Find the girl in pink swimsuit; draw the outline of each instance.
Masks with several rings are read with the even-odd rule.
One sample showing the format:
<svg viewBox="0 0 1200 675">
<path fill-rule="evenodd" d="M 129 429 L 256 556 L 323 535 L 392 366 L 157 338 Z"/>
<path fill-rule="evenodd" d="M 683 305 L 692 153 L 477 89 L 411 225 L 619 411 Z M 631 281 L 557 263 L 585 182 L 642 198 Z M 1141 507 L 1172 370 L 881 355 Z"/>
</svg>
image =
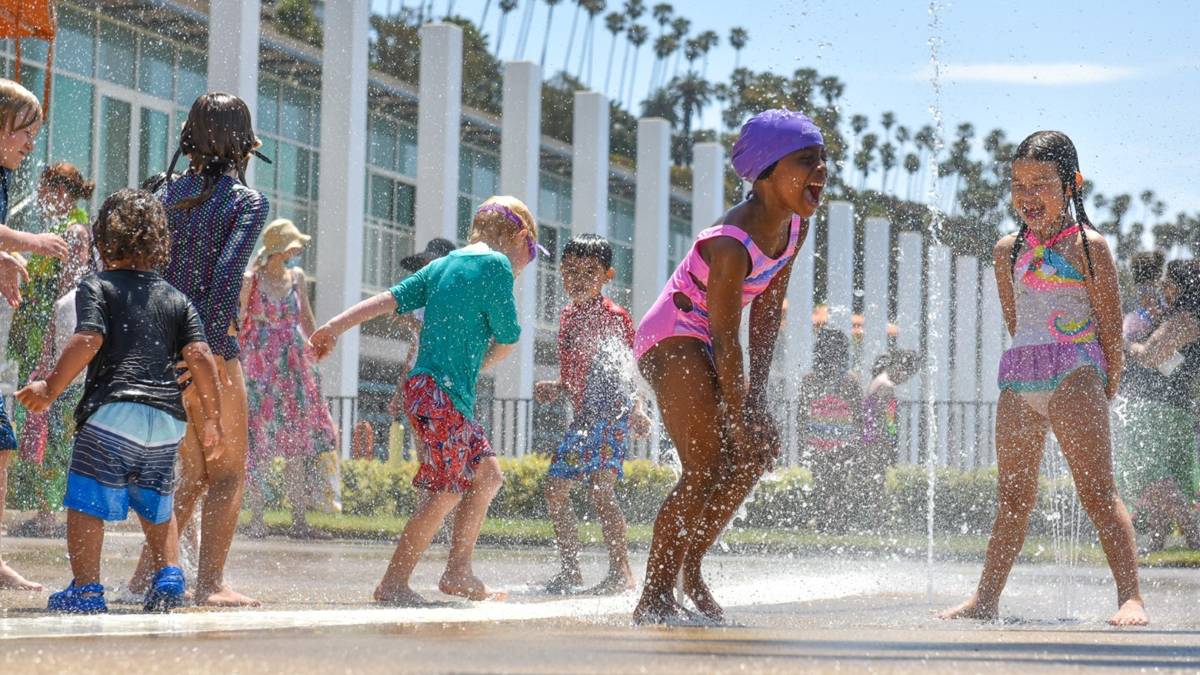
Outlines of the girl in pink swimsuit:
<svg viewBox="0 0 1200 675">
<path fill-rule="evenodd" d="M 816 211 L 826 178 L 826 157 L 821 133 L 807 116 L 784 110 L 766 110 L 745 123 L 731 157 L 737 174 L 754 185 L 750 195 L 724 215 L 718 225 L 701 233 L 638 328 L 634 342 L 639 368 L 654 389 L 665 427 L 679 452 L 683 470 L 679 482 L 665 500 L 656 519 L 643 594 L 633 615 L 637 623 L 720 622 L 724 615 L 701 577 L 701 559 L 779 451 L 778 431 L 766 408 L 765 390 L 792 262 L 808 231 L 807 220 Z M 739 333 L 742 311 L 750 305 L 749 380 L 745 379 Z M 683 590 L 704 617 L 696 617 L 673 600 L 675 582 L 682 574 Z"/>
</svg>

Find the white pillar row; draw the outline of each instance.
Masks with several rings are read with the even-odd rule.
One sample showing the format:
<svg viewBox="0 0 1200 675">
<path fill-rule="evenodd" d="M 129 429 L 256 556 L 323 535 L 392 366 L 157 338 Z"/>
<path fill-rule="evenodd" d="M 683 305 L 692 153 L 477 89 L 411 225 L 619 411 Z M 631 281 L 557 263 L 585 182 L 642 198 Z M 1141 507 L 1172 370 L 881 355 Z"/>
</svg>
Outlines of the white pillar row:
<svg viewBox="0 0 1200 675">
<path fill-rule="evenodd" d="M 540 150 L 541 78 L 539 64 L 529 61 L 509 61 L 504 64 L 503 83 L 500 183 L 500 191 L 524 201 L 536 217 L 538 210 Z M 537 276 L 540 265 L 535 263 L 527 268 L 516 281 L 515 290 L 522 334 L 516 352 L 496 366 L 495 389 L 497 398 L 528 399 L 532 397 L 534 366 L 534 346 L 536 335 Z M 526 448 L 525 439 L 518 438 L 516 445 L 519 454 Z"/>
<path fill-rule="evenodd" d="M 725 163 L 724 150 L 721 144 L 714 142 L 695 143 L 693 154 L 693 163 L 692 230 L 693 236 L 715 224 L 725 211 L 724 188 L 724 169 Z"/>
<path fill-rule="evenodd" d="M 813 341 L 813 328 L 812 317 L 814 306 L 814 247 L 811 228 L 806 239 L 796 253 L 786 297 L 786 307 L 782 332 L 777 342 L 777 349 L 783 350 L 785 400 L 789 403 L 789 419 L 781 427 L 785 430 L 791 428 L 797 418 L 793 407 L 799 396 L 801 377 L 811 369 Z M 786 435 L 788 465 L 795 466 L 799 461 L 798 430 Z"/>
<path fill-rule="evenodd" d="M 978 398 L 981 402 L 995 404 L 999 396 L 998 380 L 999 362 L 1007 341 L 1007 331 L 998 299 L 997 284 L 993 268 L 988 267 L 983 270 L 981 288 L 980 373 Z M 995 410 L 992 406 L 988 420 L 980 420 L 979 441 L 980 447 L 988 448 L 988 452 L 980 458 L 983 463 L 988 466 L 995 461 L 994 444 L 994 433 Z"/>
<path fill-rule="evenodd" d="M 208 18 L 209 26 L 207 76 L 207 91 L 221 91 L 234 94 L 245 101 L 253 117 L 257 115 L 257 97 L 259 64 L 260 0 L 210 0 Z M 253 174 L 255 162 L 251 161 L 247 168 L 247 181 L 253 184 Z"/>
<path fill-rule="evenodd" d="M 640 321 L 664 287 L 668 275 L 667 262 L 669 239 L 669 168 L 670 123 L 660 118 L 643 118 L 638 120 L 635 212 L 632 310 L 635 322 Z"/>
<path fill-rule="evenodd" d="M 950 342 L 948 312 L 951 291 L 950 276 L 952 257 L 949 248 L 936 243 L 927 248 L 927 291 L 925 308 L 927 373 L 932 381 L 926 384 L 928 395 L 932 395 L 935 404 L 934 427 L 928 435 L 926 451 L 933 453 L 938 465 L 946 465 L 949 434 L 949 419 L 947 402 L 950 397 Z"/>
<path fill-rule="evenodd" d="M 889 262 L 891 258 L 890 243 L 890 223 L 886 218 L 872 217 L 865 220 L 864 267 L 864 281 L 863 344 L 861 369 L 864 374 L 864 383 L 869 382 L 876 358 L 887 350 L 887 333 L 889 313 Z"/>
<path fill-rule="evenodd" d="M 572 188 L 572 232 L 576 235 L 591 233 L 604 237 L 608 236 L 609 117 L 609 102 L 602 93 L 591 91 L 577 91 L 574 96 Z"/>
<path fill-rule="evenodd" d="M 899 236 L 897 306 L 897 322 L 898 329 L 897 346 L 922 354 L 920 328 L 925 319 L 922 312 L 923 293 L 922 284 L 922 234 L 915 232 L 901 232 Z M 901 440 L 900 457 L 914 464 L 919 460 L 918 436 L 919 419 L 911 405 L 906 407 L 905 427 L 908 433 Z M 922 389 L 921 383 L 922 377 L 918 375 L 905 384 L 897 388 L 897 397 L 905 401 L 914 402 L 919 400 Z"/>
<path fill-rule="evenodd" d="M 417 173 L 415 207 L 415 249 L 420 250 L 433 238 L 443 237 L 453 241 L 457 240 L 457 198 L 459 186 L 459 169 L 462 81 L 462 28 L 446 23 L 427 23 L 420 28 L 420 53 L 417 140 Z"/>
<path fill-rule="evenodd" d="M 851 203 L 842 201 L 834 201 L 829 203 L 827 224 L 826 285 L 826 301 L 829 312 L 829 318 L 827 327 L 842 331 L 849 336 L 852 326 L 853 292 L 854 239 L 853 207 Z"/>
<path fill-rule="evenodd" d="M 362 261 L 367 119 L 369 0 L 347 0 L 326 5 L 324 20 L 324 46 L 322 58 L 320 131 L 319 188 L 321 196 L 318 208 L 317 241 L 321 244 L 316 258 L 320 281 L 316 286 L 315 314 L 322 320 L 328 319 L 361 299 L 363 266 Z M 339 339 L 340 347 L 321 365 L 326 396 L 353 397 L 358 395 L 359 333 L 355 327 Z M 344 422 L 341 426 L 343 456 L 348 456 L 353 428 Z"/>
<path fill-rule="evenodd" d="M 970 256 L 958 257 L 955 263 L 954 350 L 953 398 L 962 405 L 955 406 L 957 418 L 953 444 L 957 450 L 958 466 L 971 469 L 980 463 L 976 443 L 976 409 L 971 402 L 975 401 L 978 387 L 977 369 L 978 323 L 977 319 L 979 280 L 979 268 L 977 258 Z"/>
</svg>

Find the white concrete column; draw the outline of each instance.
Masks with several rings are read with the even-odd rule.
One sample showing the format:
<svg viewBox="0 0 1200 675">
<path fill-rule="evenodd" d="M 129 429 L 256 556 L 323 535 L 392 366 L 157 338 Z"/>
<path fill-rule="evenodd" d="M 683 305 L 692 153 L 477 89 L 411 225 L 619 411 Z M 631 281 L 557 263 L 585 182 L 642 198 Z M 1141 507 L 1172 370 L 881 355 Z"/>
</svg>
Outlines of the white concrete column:
<svg viewBox="0 0 1200 675">
<path fill-rule="evenodd" d="M 813 331 L 812 317 L 814 306 L 814 244 L 806 240 L 796 253 L 786 297 L 786 307 L 782 332 L 777 341 L 777 349 L 783 350 L 784 364 L 784 396 L 788 406 L 789 420 L 780 420 L 782 430 L 793 429 L 796 418 L 795 404 L 798 399 L 801 379 L 812 367 Z M 785 440 L 789 466 L 796 466 L 799 460 L 798 433 L 788 433 Z M 809 230 L 809 240 L 813 233 Z"/>
<path fill-rule="evenodd" d="M 253 117 L 257 112 L 257 93 L 259 64 L 260 0 L 210 0 L 208 16 L 209 25 L 207 77 L 207 91 L 220 91 L 233 94 L 245 101 Z M 252 185 L 255 162 L 251 160 L 247 169 L 247 181 Z"/>
<path fill-rule="evenodd" d="M 664 287 L 668 275 L 667 262 L 669 247 L 669 166 L 670 123 L 660 118 L 643 118 L 638 120 L 634 241 L 633 256 L 634 260 L 632 309 L 635 322 L 640 321 Z"/>
<path fill-rule="evenodd" d="M 572 232 L 576 235 L 591 233 L 604 237 L 608 237 L 609 118 L 609 102 L 602 93 L 591 91 L 577 91 L 574 95 L 572 186 Z"/>
<path fill-rule="evenodd" d="M 889 271 L 891 255 L 890 246 L 890 223 L 886 218 L 872 217 L 865 220 L 864 269 L 864 308 L 862 366 L 865 383 L 870 381 L 875 359 L 887 350 L 887 333 L 889 313 Z"/>
<path fill-rule="evenodd" d="M 926 335 L 926 372 L 931 380 L 926 386 L 926 395 L 931 396 L 935 405 L 934 426 L 926 440 L 926 451 L 933 453 L 939 465 L 946 465 L 949 432 L 948 401 L 950 397 L 950 337 L 947 316 L 950 303 L 950 271 L 952 256 L 948 247 L 938 244 L 927 247 L 927 291 L 925 307 Z"/>
<path fill-rule="evenodd" d="M 715 142 L 701 142 L 694 145 L 692 170 L 693 174 L 692 229 L 693 236 L 715 224 L 725 211 L 724 188 L 724 174 L 725 162 L 723 146 Z"/>
<path fill-rule="evenodd" d="M 536 216 L 538 212 L 540 143 L 541 84 L 540 69 L 537 63 L 529 61 L 509 61 L 504 64 L 501 143 L 500 192 L 522 199 Z M 497 398 L 529 399 L 532 395 L 534 368 L 534 345 L 537 331 L 536 312 L 538 263 L 527 268 L 516 281 L 515 290 L 522 332 L 516 352 L 496 366 L 495 389 Z M 524 439 L 517 439 L 518 454 L 525 450 Z"/>
<path fill-rule="evenodd" d="M 897 322 L 898 329 L 897 346 L 923 354 L 921 347 L 921 326 L 924 321 L 922 279 L 923 251 L 922 234 L 915 232 L 901 232 L 899 236 L 897 307 Z M 912 413 L 912 406 L 907 406 L 905 424 L 906 434 L 901 440 L 900 458 L 906 458 L 911 464 L 919 460 L 918 416 Z M 897 389 L 898 398 L 910 402 L 918 402 L 922 388 L 922 377 L 918 375 Z"/>
<path fill-rule="evenodd" d="M 977 373 L 978 327 L 977 317 L 979 281 L 978 276 L 979 271 L 977 258 L 970 256 L 958 257 L 955 264 L 954 347 L 953 399 L 960 404 L 955 406 L 958 419 L 955 426 L 953 440 L 959 464 L 962 468 L 973 468 L 980 462 L 976 452 L 976 412 L 973 402 L 976 398 L 978 383 Z"/>
<path fill-rule="evenodd" d="M 981 288 L 981 292 L 980 371 L 978 397 L 981 402 L 995 404 L 999 396 L 998 380 L 999 362 L 1007 342 L 1007 332 L 999 302 L 994 268 L 988 267 L 983 270 Z M 988 418 L 980 421 L 979 446 L 987 449 L 987 453 L 981 453 L 981 461 L 986 465 L 995 462 L 994 439 L 993 433 L 994 429 L 995 408 L 986 409 L 990 414 Z"/>
<path fill-rule="evenodd" d="M 327 320 L 361 299 L 365 164 L 367 128 L 367 80 L 368 76 L 369 0 L 346 0 L 327 4 L 325 9 L 321 96 L 319 187 L 317 264 L 319 276 L 315 310 L 319 321 Z M 354 328 L 339 339 L 339 348 L 323 365 L 325 394 L 331 396 L 358 396 L 359 332 Z M 345 440 L 351 431 L 347 423 L 342 430 Z M 343 443 L 344 452 L 349 452 L 349 443 Z"/>
<path fill-rule="evenodd" d="M 829 311 L 828 327 L 844 332 L 849 337 L 852 326 L 854 250 L 854 231 L 853 208 L 852 203 L 841 201 L 834 201 L 829 203 L 826 265 L 827 267 L 826 300 Z"/>
<path fill-rule="evenodd" d="M 462 63 L 462 29 L 456 25 L 444 23 L 427 23 L 421 27 L 417 145 L 418 156 L 415 207 L 415 249 L 420 250 L 435 236 L 457 241 L 457 198 L 459 186 L 459 162 L 461 115 Z"/>
</svg>

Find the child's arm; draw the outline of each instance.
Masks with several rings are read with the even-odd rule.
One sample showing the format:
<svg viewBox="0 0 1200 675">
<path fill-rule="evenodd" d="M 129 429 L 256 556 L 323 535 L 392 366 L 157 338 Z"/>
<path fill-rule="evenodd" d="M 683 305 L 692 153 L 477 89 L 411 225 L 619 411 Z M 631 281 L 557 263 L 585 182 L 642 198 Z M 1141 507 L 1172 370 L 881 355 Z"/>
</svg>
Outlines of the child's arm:
<svg viewBox="0 0 1200 675">
<path fill-rule="evenodd" d="M 256 192 L 252 194 L 240 208 L 236 223 L 222 247 L 213 269 L 212 279 L 227 283 L 229 287 L 218 287 L 218 292 L 209 293 L 206 310 L 200 313 L 206 318 L 205 331 L 210 340 L 216 341 L 217 336 L 224 336 L 234 322 L 239 308 L 235 301 L 240 297 L 243 277 L 254 247 L 266 221 L 269 206 L 267 198 Z M 236 295 L 231 291 L 235 283 L 237 288 Z"/>
<path fill-rule="evenodd" d="M 725 426 L 731 435 L 733 446 L 740 451 L 750 451 L 751 435 L 747 427 L 746 388 L 742 349 L 739 338 L 742 308 L 741 301 L 744 278 L 748 272 L 749 262 L 746 250 L 739 241 L 726 237 L 717 237 L 706 242 L 710 260 L 708 299 L 714 364 L 723 408 Z"/>
<path fill-rule="evenodd" d="M 243 279 L 241 288 L 239 292 L 238 311 L 238 316 L 243 317 L 247 314 L 248 310 L 249 297 L 253 283 L 253 272 L 248 271 L 243 274 Z"/>
<path fill-rule="evenodd" d="M 1122 319 L 1116 265 L 1105 238 L 1094 231 L 1083 230 L 1082 235 L 1087 237 L 1092 261 L 1092 273 L 1088 277 L 1088 294 L 1099 325 L 1099 342 L 1107 363 L 1106 395 L 1111 400 L 1116 394 L 1124 368 L 1124 356 L 1122 330 Z"/>
<path fill-rule="evenodd" d="M 0 251 L 0 293 L 11 307 L 15 308 L 20 305 L 22 298 L 20 291 L 21 285 L 30 278 L 25 263 L 20 257 Z"/>
<path fill-rule="evenodd" d="M 993 263 L 999 299 L 1005 324 L 1010 336 L 1016 333 L 1016 318 L 1011 261 L 1012 248 L 1015 244 L 1015 236 L 1009 235 L 999 239 L 993 251 Z"/>
<path fill-rule="evenodd" d="M 485 355 L 481 368 L 484 371 L 488 370 L 497 363 L 505 359 L 515 351 L 517 343 L 503 343 L 493 342 Z"/>
<path fill-rule="evenodd" d="M 763 293 L 758 296 L 751 304 L 748 351 L 750 360 L 749 369 L 749 404 L 759 411 L 766 411 L 766 394 L 774 349 L 781 325 L 783 304 L 789 283 L 794 257 L 778 272 Z"/>
<path fill-rule="evenodd" d="M 32 412 L 42 412 L 48 409 L 53 402 L 92 360 L 103 344 L 104 338 L 99 332 L 86 331 L 77 333 L 68 342 L 54 368 L 44 380 L 33 381 L 16 393 L 17 400 Z"/>
<path fill-rule="evenodd" d="M 200 438 L 205 449 L 205 456 L 208 461 L 216 460 L 223 450 L 217 442 L 221 432 L 219 425 L 221 417 L 221 406 L 216 365 L 210 349 L 206 342 L 191 342 L 180 351 L 192 378 L 193 384 L 197 389 L 205 419 L 201 429 Z"/>
<path fill-rule="evenodd" d="M 347 330 L 369 320 L 396 310 L 398 306 L 396 299 L 391 291 L 385 291 L 358 303 L 347 309 L 313 332 L 308 342 L 316 359 L 321 360 L 328 356 L 336 345 L 337 338 Z"/>
<path fill-rule="evenodd" d="M 301 335 L 307 339 L 316 331 L 315 317 L 309 301 L 305 274 L 301 268 L 297 267 L 292 270 L 293 278 L 293 282 L 297 288 L 297 293 L 299 297 L 300 309 L 300 327 Z"/>
<path fill-rule="evenodd" d="M 0 225 L 0 250 L 22 252 L 30 252 L 53 257 L 62 260 L 66 260 L 70 252 L 67 244 L 63 238 L 52 233 L 35 234 L 24 232 L 10 228 L 6 225 Z"/>
<path fill-rule="evenodd" d="M 1134 360 L 1146 367 L 1157 367 L 1169 360 L 1177 350 L 1200 338 L 1200 323 L 1191 312 L 1179 312 L 1170 317 L 1161 325 L 1143 342 L 1130 345 L 1130 352 Z"/>
</svg>

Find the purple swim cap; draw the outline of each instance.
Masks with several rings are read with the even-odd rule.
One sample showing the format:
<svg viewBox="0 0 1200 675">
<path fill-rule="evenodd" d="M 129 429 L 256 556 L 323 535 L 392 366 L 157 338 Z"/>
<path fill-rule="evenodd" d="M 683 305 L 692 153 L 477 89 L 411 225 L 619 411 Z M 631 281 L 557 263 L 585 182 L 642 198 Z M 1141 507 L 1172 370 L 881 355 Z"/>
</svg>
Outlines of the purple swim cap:
<svg viewBox="0 0 1200 675">
<path fill-rule="evenodd" d="M 739 137 L 732 150 L 731 162 L 738 176 L 748 182 L 753 182 L 766 168 L 794 151 L 813 146 L 824 146 L 822 134 L 814 122 L 804 114 L 783 109 L 769 109 L 754 116 L 742 126 Z"/>
</svg>

